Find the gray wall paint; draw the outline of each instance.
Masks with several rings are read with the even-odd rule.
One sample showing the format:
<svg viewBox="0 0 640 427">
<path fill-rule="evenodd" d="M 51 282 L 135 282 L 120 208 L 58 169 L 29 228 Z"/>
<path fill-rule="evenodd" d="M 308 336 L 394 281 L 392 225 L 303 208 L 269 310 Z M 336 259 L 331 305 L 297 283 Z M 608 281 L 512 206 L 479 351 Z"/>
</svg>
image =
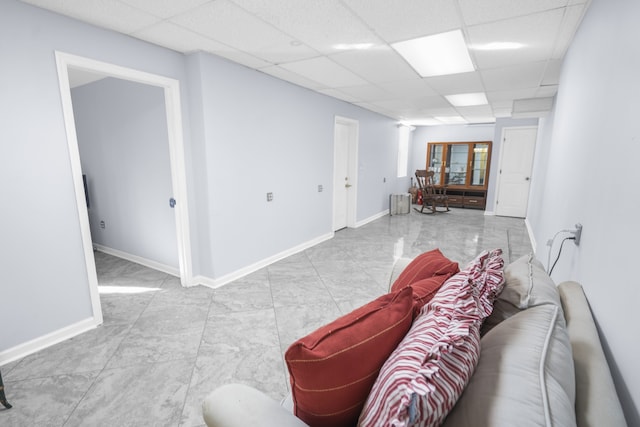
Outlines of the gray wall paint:
<svg viewBox="0 0 640 427">
<path fill-rule="evenodd" d="M 167 201 L 173 195 L 172 188 L 164 92 L 162 88 L 112 78 L 108 78 L 72 90 L 74 114 L 83 172 L 87 177 L 91 204 L 89 215 L 93 242 L 178 269 L 178 258 L 175 216 Z M 101 220 L 105 222 L 105 229 L 100 228 Z"/>
<path fill-rule="evenodd" d="M 217 278 L 331 232 L 333 161 L 333 131 L 335 115 L 360 121 L 357 221 L 361 221 L 388 210 L 388 193 L 406 191 L 409 178 L 395 179 L 398 135 L 396 121 L 206 54 L 186 56 L 12 0 L 0 2 L 0 47 L 9 66 L 0 68 L 0 110 L 3 118 L 0 171 L 3 183 L 2 196 L 11 202 L 2 211 L 0 250 L 4 285 L 0 302 L 0 323 L 16 325 L 0 336 L 0 352 L 71 325 L 92 315 L 60 98 L 54 52 L 58 50 L 177 79 L 181 84 L 181 94 L 194 268 L 194 274 Z M 264 193 L 274 191 L 275 200 L 267 205 Z M 317 193 L 317 185 L 324 185 L 325 192 Z"/>
<path fill-rule="evenodd" d="M 567 243 L 552 277 L 557 281 L 572 279 L 582 283 L 606 345 L 629 425 L 640 426 L 638 411 L 640 403 L 640 370 L 637 361 L 640 357 L 640 345 L 636 326 L 640 321 L 640 313 L 637 308 L 640 290 L 634 271 L 638 256 L 637 246 L 640 235 L 637 219 L 639 209 L 638 192 L 640 173 L 637 162 L 640 157 L 640 122 L 637 116 L 640 109 L 640 44 L 640 29 L 636 20 L 640 13 L 640 3 L 632 0 L 594 0 L 565 58 L 554 115 L 543 123 L 543 135 L 536 162 L 536 173 L 547 174 L 544 182 L 536 186 L 528 216 L 538 244 L 537 257 L 546 263 L 548 248 L 543 244 L 559 230 L 572 227 L 579 221 L 584 227 L 580 246 Z"/>
<path fill-rule="evenodd" d="M 63 51 L 184 80 L 184 65 L 183 56 L 113 32 L 103 30 L 12 0 L 0 1 L 0 49 L 3 53 L 3 65 L 0 69 L 0 178 L 0 196 L 7 201 L 0 213 L 0 261 L 2 276 L 0 307 L 0 324 L 12 326 L 0 332 L 0 352 L 74 324 L 92 316 L 89 290 L 60 98 L 54 51 Z M 188 115 L 185 108 L 186 128 L 188 132 Z"/>
<path fill-rule="evenodd" d="M 400 188 L 407 189 L 406 179 L 396 179 L 398 132 L 395 121 L 210 55 L 202 53 L 191 55 L 187 62 L 192 81 L 192 110 L 201 109 L 202 115 L 193 115 L 194 131 L 204 138 L 202 164 L 196 166 L 206 178 L 206 186 L 201 187 L 208 202 L 207 223 L 203 229 L 208 231 L 209 245 L 204 247 L 200 261 L 202 275 L 210 277 L 219 277 L 332 232 L 333 131 L 335 115 L 360 121 L 357 219 L 362 220 L 388 209 L 388 194 Z M 274 200 L 267 203 L 266 192 L 273 192 Z M 318 185 L 323 185 L 324 192 L 317 192 Z"/>
</svg>

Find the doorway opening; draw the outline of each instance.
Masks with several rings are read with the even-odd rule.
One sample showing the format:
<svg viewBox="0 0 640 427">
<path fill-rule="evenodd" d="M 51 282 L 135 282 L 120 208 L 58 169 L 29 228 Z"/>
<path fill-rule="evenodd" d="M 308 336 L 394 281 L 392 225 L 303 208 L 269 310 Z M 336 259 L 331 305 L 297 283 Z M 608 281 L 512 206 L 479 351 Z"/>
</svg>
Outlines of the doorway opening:
<svg viewBox="0 0 640 427">
<path fill-rule="evenodd" d="M 181 284 L 185 286 L 193 285 L 193 278 L 189 231 L 185 160 L 184 151 L 179 82 L 174 79 L 69 54 L 60 52 L 55 52 L 63 113 L 74 186 L 76 197 L 76 204 L 80 226 L 94 320 L 96 324 L 102 323 L 102 315 L 89 218 L 81 164 L 79 147 L 77 138 L 69 77 L 69 69 L 77 70 L 162 88 L 164 93 L 165 110 L 169 147 L 169 156 L 173 194 L 171 198 L 175 203 L 174 208 L 179 272 Z"/>
</svg>

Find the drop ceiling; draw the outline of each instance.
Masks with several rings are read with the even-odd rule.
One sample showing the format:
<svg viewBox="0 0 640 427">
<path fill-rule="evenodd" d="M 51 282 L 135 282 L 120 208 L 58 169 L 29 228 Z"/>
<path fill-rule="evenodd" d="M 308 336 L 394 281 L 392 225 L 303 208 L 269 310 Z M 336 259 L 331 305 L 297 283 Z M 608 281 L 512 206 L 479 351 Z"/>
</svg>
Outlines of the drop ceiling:
<svg viewBox="0 0 640 427">
<path fill-rule="evenodd" d="M 591 0 L 21 0 L 27 3 L 183 53 L 202 51 L 212 53 L 256 70 L 395 119 L 418 125 L 440 124 L 461 118 L 466 123 L 487 123 L 501 117 L 536 117 L 548 111 L 557 89 L 562 60 Z M 450 31 L 462 29 L 475 71 L 458 74 L 423 78 L 391 47 L 393 43 Z M 469 107 L 454 107 L 444 96 L 484 92 L 489 104 Z M 495 49 L 496 43 L 519 45 L 520 49 Z"/>
</svg>

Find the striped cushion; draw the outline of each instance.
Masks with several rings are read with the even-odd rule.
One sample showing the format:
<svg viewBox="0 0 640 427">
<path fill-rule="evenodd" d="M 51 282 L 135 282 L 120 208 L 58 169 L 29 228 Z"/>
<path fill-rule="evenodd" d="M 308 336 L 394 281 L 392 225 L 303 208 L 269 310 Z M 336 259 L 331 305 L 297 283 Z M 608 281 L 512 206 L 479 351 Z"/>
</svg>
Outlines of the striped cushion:
<svg viewBox="0 0 640 427">
<path fill-rule="evenodd" d="M 450 275 L 459 272 L 459 268 L 458 263 L 450 260 L 443 255 L 439 249 L 436 249 L 423 253 L 412 260 L 409 265 L 405 268 L 393 284 L 390 290 L 395 291 L 401 289 L 417 281 L 439 275 Z"/>
<path fill-rule="evenodd" d="M 354 426 L 381 367 L 388 357 L 405 335 L 411 325 L 413 308 L 412 290 L 409 286 L 398 292 L 387 294 L 322 327 L 314 332 L 292 344 L 286 352 L 285 357 L 290 376 L 295 415 L 312 427 L 321 426 L 341 427 Z"/>
<path fill-rule="evenodd" d="M 490 314 L 493 300 L 503 285 L 503 262 L 500 249 L 489 252 L 484 252 L 471 262 L 464 270 L 447 280 L 432 300 L 423 308 L 405 337 L 383 366 L 359 418 L 359 426 L 424 426 L 439 425 L 454 405 L 467 383 L 478 361 L 480 348 L 479 328 L 483 319 Z"/>
</svg>

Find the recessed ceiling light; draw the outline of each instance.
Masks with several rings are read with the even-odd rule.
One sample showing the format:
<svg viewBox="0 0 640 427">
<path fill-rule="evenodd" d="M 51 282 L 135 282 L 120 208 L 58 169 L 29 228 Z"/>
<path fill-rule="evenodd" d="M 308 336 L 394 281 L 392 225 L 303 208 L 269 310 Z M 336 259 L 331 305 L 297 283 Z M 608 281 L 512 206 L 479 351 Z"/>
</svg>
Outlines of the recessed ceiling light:
<svg viewBox="0 0 640 427">
<path fill-rule="evenodd" d="M 492 42 L 486 44 L 478 45 L 474 45 L 470 46 L 471 49 L 484 51 L 497 50 L 514 50 L 519 49 L 525 47 L 525 45 L 521 43 L 513 42 Z"/>
<path fill-rule="evenodd" d="M 453 31 L 419 38 L 396 43 L 390 45 L 423 77 L 427 77 L 454 74 L 473 71 L 475 70 L 474 66 L 472 62 L 463 36 L 461 30 Z"/>
<path fill-rule="evenodd" d="M 484 105 L 489 104 L 485 94 L 486 93 L 471 93 L 450 95 L 444 96 L 452 105 L 457 107 L 470 106 Z"/>
<path fill-rule="evenodd" d="M 438 117 L 434 117 L 434 118 L 442 123 L 449 124 L 463 124 L 468 122 L 462 117 L 460 116 L 436 116 Z"/>
</svg>

